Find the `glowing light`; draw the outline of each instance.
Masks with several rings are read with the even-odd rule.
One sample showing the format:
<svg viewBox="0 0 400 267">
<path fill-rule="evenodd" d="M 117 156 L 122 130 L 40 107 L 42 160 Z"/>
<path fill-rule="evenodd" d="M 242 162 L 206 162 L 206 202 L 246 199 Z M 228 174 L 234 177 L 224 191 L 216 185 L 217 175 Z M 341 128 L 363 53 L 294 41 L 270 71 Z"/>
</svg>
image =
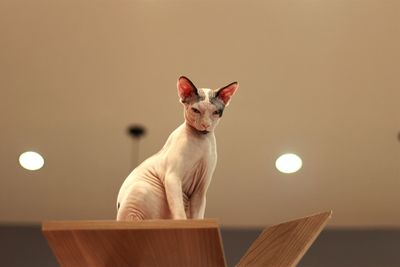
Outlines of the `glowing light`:
<svg viewBox="0 0 400 267">
<path fill-rule="evenodd" d="M 44 161 L 43 157 L 39 154 L 35 152 L 31 151 L 29 151 L 21 154 L 19 158 L 19 162 L 22 167 L 28 170 L 35 171 L 33 170 L 38 170 L 43 167 L 44 163 Z"/>
<path fill-rule="evenodd" d="M 289 174 L 290 173 L 294 173 L 301 169 L 302 165 L 302 161 L 300 157 L 295 154 L 292 154 L 288 153 L 290 154 L 284 154 L 279 157 L 276 161 L 276 167 L 280 172 Z"/>
</svg>

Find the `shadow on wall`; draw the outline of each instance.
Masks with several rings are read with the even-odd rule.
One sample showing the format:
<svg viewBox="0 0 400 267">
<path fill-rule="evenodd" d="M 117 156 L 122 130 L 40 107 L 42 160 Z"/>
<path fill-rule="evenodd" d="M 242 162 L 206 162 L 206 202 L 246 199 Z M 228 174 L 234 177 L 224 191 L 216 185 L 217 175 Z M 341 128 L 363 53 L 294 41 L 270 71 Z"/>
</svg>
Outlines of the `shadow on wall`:
<svg viewBox="0 0 400 267">
<path fill-rule="evenodd" d="M 319 237 L 301 261 L 299 266 L 316 267 L 335 267 L 339 266 L 344 267 L 352 267 L 356 266 L 371 267 L 396 267 L 400 266 L 400 256 L 399 252 L 400 244 L 400 229 L 396 230 L 335 230 L 329 229 L 322 232 Z M 2 266 L 12 267 L 35 266 L 45 267 L 58 266 L 56 260 L 52 254 L 43 235 L 42 235 L 40 226 L 22 226 L 2 225 L 0 228 L 0 258 L 2 262 Z M 222 232 L 223 242 L 227 260 L 229 266 L 234 266 L 250 245 L 261 232 L 261 230 L 223 229 Z"/>
</svg>

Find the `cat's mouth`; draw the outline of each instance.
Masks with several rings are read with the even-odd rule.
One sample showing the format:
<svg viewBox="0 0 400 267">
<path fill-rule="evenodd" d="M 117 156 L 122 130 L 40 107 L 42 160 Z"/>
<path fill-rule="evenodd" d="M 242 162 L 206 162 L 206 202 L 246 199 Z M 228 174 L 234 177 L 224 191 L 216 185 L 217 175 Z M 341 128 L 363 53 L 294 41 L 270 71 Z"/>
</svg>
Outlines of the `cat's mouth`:
<svg viewBox="0 0 400 267">
<path fill-rule="evenodd" d="M 196 127 L 192 125 L 188 124 L 191 129 L 196 132 L 200 134 L 206 135 L 207 134 L 211 132 L 208 130 L 201 130 Z"/>
</svg>

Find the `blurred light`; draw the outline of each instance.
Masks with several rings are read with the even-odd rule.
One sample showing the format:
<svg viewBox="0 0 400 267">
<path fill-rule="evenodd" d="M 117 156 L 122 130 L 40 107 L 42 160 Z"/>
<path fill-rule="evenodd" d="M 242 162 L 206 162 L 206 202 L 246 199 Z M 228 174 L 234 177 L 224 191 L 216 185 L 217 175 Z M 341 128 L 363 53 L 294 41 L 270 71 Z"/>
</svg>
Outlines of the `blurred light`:
<svg viewBox="0 0 400 267">
<path fill-rule="evenodd" d="M 302 161 L 300 157 L 295 154 L 282 154 L 276 161 L 276 167 L 280 172 L 285 173 L 292 173 L 296 172 L 301 169 L 302 165 Z"/>
<path fill-rule="evenodd" d="M 33 170 L 37 170 L 43 167 L 44 163 L 44 160 L 42 156 L 41 155 L 37 153 L 32 151 L 28 151 L 21 154 L 19 158 L 19 162 L 22 167 L 28 170 L 35 171 Z"/>
</svg>

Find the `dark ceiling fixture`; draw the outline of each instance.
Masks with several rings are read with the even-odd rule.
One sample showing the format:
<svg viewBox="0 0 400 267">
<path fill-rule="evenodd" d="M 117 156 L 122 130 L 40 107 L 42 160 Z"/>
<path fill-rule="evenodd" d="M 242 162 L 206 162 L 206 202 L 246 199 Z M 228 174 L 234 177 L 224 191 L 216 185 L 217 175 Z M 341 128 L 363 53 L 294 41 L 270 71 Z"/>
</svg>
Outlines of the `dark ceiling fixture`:
<svg viewBox="0 0 400 267">
<path fill-rule="evenodd" d="M 146 133 L 146 128 L 145 130 L 144 126 L 138 125 L 132 125 L 128 127 L 128 134 L 135 139 L 139 139 L 145 135 Z"/>
<path fill-rule="evenodd" d="M 133 138 L 132 158 L 131 160 L 132 168 L 134 168 L 139 164 L 140 154 L 140 149 L 139 142 L 141 138 L 145 136 L 146 132 L 146 128 L 144 126 L 140 125 L 132 125 L 128 126 L 127 131 L 128 135 Z"/>
</svg>

